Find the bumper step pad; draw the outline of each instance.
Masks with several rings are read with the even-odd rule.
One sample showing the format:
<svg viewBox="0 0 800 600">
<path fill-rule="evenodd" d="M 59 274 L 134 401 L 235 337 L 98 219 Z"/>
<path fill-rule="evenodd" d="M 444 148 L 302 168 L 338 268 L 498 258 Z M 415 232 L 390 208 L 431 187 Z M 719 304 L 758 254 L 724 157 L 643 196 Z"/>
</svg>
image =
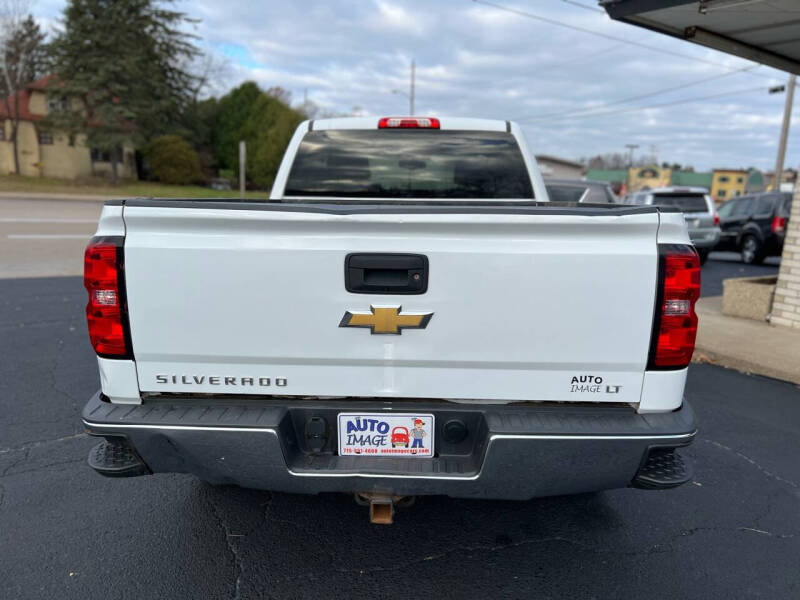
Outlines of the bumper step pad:
<svg viewBox="0 0 800 600">
<path fill-rule="evenodd" d="M 691 480 L 693 476 L 693 468 L 691 462 L 686 460 L 673 448 L 655 448 L 650 450 L 647 460 L 639 470 L 633 481 L 633 487 L 645 489 L 667 489 L 679 486 Z"/>
<path fill-rule="evenodd" d="M 125 438 L 113 438 L 104 440 L 91 449 L 88 459 L 89 466 L 102 475 L 110 477 L 132 477 L 150 474 L 149 469 Z"/>
</svg>

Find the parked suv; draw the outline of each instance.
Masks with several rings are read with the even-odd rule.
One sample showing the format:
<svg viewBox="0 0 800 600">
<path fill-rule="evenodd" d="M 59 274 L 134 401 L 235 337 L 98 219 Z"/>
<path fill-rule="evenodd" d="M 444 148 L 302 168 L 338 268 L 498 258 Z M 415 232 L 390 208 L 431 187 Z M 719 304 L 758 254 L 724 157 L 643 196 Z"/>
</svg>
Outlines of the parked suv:
<svg viewBox="0 0 800 600">
<path fill-rule="evenodd" d="M 630 195 L 626 198 L 626 203 L 632 204 L 653 205 L 661 207 L 676 207 L 682 212 L 687 223 L 690 238 L 698 252 L 701 264 L 705 263 L 711 250 L 715 248 L 720 238 L 719 218 L 715 209 L 713 201 L 706 188 L 698 187 L 663 187 L 635 193 Z"/>
<path fill-rule="evenodd" d="M 781 255 L 790 212 L 792 193 L 782 192 L 769 192 L 760 194 L 743 196 L 731 199 L 720 207 L 718 211 L 721 229 L 720 239 L 716 249 L 740 252 L 744 263 L 749 264 L 760 264 L 767 256 Z"/>
</svg>

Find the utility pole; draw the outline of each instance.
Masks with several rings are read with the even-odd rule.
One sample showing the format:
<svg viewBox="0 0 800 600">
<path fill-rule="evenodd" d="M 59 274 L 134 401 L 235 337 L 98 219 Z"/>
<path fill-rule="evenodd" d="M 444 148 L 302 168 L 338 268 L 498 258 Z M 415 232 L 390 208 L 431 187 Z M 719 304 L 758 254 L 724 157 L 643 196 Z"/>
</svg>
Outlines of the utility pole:
<svg viewBox="0 0 800 600">
<path fill-rule="evenodd" d="M 239 142 L 239 180 L 240 196 L 243 200 L 245 196 L 245 179 L 246 157 L 246 142 L 243 140 Z"/>
<path fill-rule="evenodd" d="M 631 193 L 631 172 L 633 164 L 633 156 L 634 150 L 640 146 L 637 144 L 625 144 L 626 148 L 628 148 L 629 152 L 629 157 L 627 173 L 626 182 L 626 192 Z"/>
<path fill-rule="evenodd" d="M 790 125 L 796 79 L 796 75 L 792 74 L 789 79 L 786 95 L 784 112 L 774 176 L 773 183 L 773 191 L 779 191 L 782 178 L 786 149 Z"/>
<path fill-rule="evenodd" d="M 392 89 L 390 93 L 395 94 L 406 95 L 409 100 L 409 116 L 413 116 L 415 109 L 415 60 L 412 58 L 410 72 L 410 87 L 408 93 L 399 89 Z"/>
<path fill-rule="evenodd" d="M 413 116 L 415 107 L 414 108 L 415 98 L 415 60 L 412 58 L 411 65 L 410 93 L 409 96 L 409 106 L 410 110 L 409 112 L 409 116 Z"/>
<path fill-rule="evenodd" d="M 640 146 L 637 144 L 625 144 L 626 148 L 628 148 L 629 152 L 629 158 L 628 165 L 630 169 L 633 165 L 633 156 L 634 150 L 638 148 Z"/>
</svg>

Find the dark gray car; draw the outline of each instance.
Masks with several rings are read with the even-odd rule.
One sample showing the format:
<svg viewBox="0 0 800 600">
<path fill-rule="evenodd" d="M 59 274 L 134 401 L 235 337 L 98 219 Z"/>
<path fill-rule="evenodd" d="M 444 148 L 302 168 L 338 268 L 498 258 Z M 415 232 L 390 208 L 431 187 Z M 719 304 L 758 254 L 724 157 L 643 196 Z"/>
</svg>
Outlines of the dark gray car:
<svg viewBox="0 0 800 600">
<path fill-rule="evenodd" d="M 768 192 L 759 194 L 743 196 L 731 199 L 720 207 L 718 212 L 721 223 L 721 237 L 716 249 L 740 252 L 744 263 L 749 264 L 760 264 L 767 256 L 781 256 L 791 208 L 792 193 Z"/>
</svg>

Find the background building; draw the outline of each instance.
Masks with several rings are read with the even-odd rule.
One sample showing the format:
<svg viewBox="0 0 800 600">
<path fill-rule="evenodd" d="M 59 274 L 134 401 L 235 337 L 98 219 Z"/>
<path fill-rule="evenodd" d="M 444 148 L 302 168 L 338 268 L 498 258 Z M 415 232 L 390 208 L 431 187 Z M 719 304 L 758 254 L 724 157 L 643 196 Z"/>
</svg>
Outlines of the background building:
<svg viewBox="0 0 800 600">
<path fill-rule="evenodd" d="M 679 171 L 654 167 L 636 167 L 626 170 L 606 170 L 592 169 L 587 172 L 586 178 L 592 180 L 607 181 L 613 186 L 625 186 L 627 192 L 670 186 L 703 187 L 708 189 L 718 203 L 745 193 L 756 193 L 766 190 L 765 183 L 770 179 L 757 170 L 725 170 L 719 169 L 712 172 L 697 172 Z"/>
<path fill-rule="evenodd" d="M 717 202 L 723 202 L 731 198 L 743 195 L 747 189 L 748 172 L 744 170 L 726 169 L 714 169 L 711 188 L 711 194 Z"/>
<path fill-rule="evenodd" d="M 656 166 L 649 166 L 647 167 L 633 167 L 628 169 L 627 190 L 629 192 L 664 187 L 670 185 L 672 171 L 668 168 L 660 168 Z"/>
<path fill-rule="evenodd" d="M 712 185 L 713 174 L 710 172 L 699 172 L 701 173 L 691 172 L 676 171 L 672 170 L 670 184 L 674 186 L 703 187 L 710 190 Z"/>
<path fill-rule="evenodd" d="M 21 176 L 48 177 L 71 179 L 94 176 L 102 176 L 110 174 L 112 167 L 109 153 L 88 148 L 85 135 L 72 136 L 43 128 L 41 122 L 48 112 L 58 108 L 52 99 L 48 99 L 46 88 L 52 76 L 47 76 L 28 85 L 19 95 L 18 156 Z M 0 102 L 0 118 L 2 122 L 0 129 L 0 174 L 11 174 L 15 173 L 14 160 L 14 146 L 11 140 L 12 127 L 9 118 L 9 106 L 13 117 L 16 113 L 15 100 L 12 95 L 7 102 Z M 135 179 L 137 175 L 134 148 L 125 146 L 118 167 L 118 173 L 121 178 Z"/>
<path fill-rule="evenodd" d="M 791 192 L 794 190 L 798 175 L 798 171 L 796 169 L 788 168 L 783 170 L 781 178 L 780 191 Z M 772 191 L 774 186 L 774 170 L 764 173 L 766 189 Z"/>
<path fill-rule="evenodd" d="M 565 159 L 548 155 L 536 155 L 536 160 L 544 177 L 562 178 L 569 179 L 581 179 L 585 168 L 583 164 Z"/>
</svg>

